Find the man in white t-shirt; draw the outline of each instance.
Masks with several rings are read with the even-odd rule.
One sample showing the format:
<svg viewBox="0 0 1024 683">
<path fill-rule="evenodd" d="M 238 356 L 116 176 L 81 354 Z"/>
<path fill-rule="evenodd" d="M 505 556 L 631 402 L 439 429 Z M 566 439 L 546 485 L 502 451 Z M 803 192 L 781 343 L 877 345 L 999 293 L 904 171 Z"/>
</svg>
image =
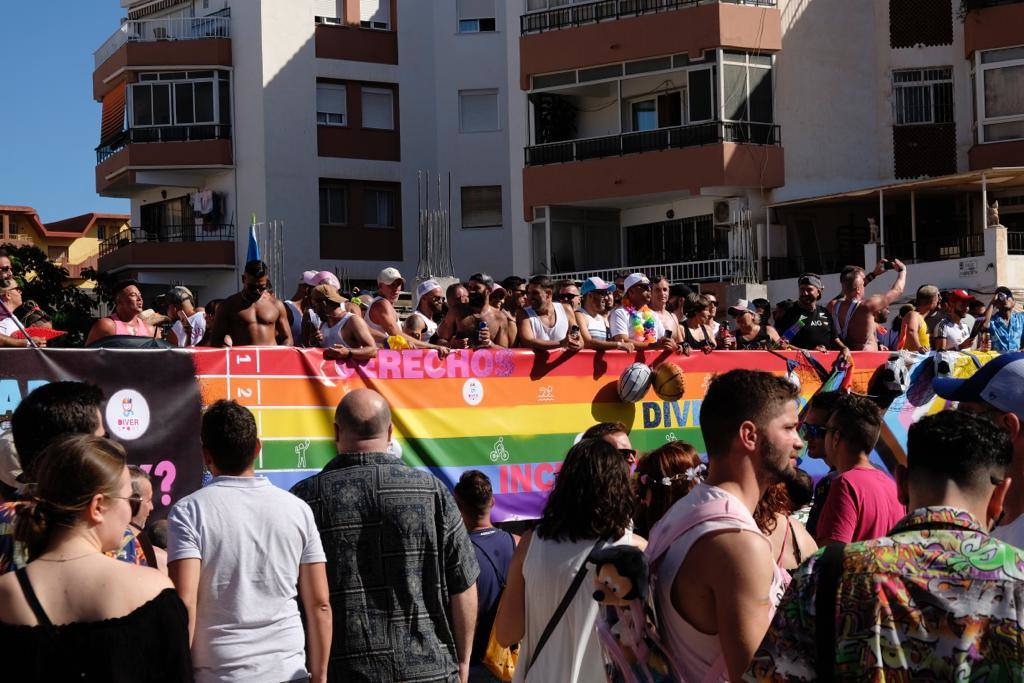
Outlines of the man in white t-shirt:
<svg viewBox="0 0 1024 683">
<path fill-rule="evenodd" d="M 970 348 L 974 341 L 971 328 L 966 319 L 968 306 L 972 298 L 965 290 L 959 289 L 947 291 L 947 318 L 943 320 L 936 326 L 934 335 L 935 341 L 934 351 L 953 351 Z"/>
<path fill-rule="evenodd" d="M 176 321 L 172 326 L 168 341 L 180 347 L 189 347 L 196 346 L 206 333 L 206 320 L 205 311 L 197 311 L 194 296 L 190 290 L 183 286 L 174 286 L 165 295 L 168 318 Z"/>
<path fill-rule="evenodd" d="M 651 282 L 643 273 L 632 273 L 624 279 L 625 290 L 621 305 L 613 309 L 609 316 L 610 335 L 613 341 L 629 341 L 637 349 L 652 348 L 661 348 L 675 350 L 678 344 L 670 337 L 665 338 L 665 328 L 659 316 L 649 306 L 651 299 Z"/>
<path fill-rule="evenodd" d="M 23 348 L 30 346 L 29 340 L 22 337 L 14 337 L 13 335 L 20 330 L 18 323 L 14 316 L 14 310 L 23 304 L 21 285 L 12 277 L 8 279 L 0 279 L 0 300 L 4 305 L 0 310 L 0 347 Z M 33 338 L 37 346 L 46 346 L 46 340 L 37 338 Z"/>
<path fill-rule="evenodd" d="M 332 613 L 325 568 L 326 558 L 312 512 L 305 502 L 254 474 L 253 465 L 261 447 L 253 414 L 235 402 L 220 400 L 208 408 L 202 419 L 201 435 L 204 462 L 215 476 L 207 486 L 177 502 L 168 516 L 168 572 L 188 610 L 194 672 L 197 683 L 256 681 L 325 681 L 332 637 Z M 306 632 L 299 614 L 299 602 L 305 615 Z"/>
<path fill-rule="evenodd" d="M 933 390 L 941 397 L 951 401 L 958 401 L 958 410 L 971 412 L 988 418 L 1007 433 L 1013 445 L 1013 455 L 1009 472 L 1011 484 L 1003 502 L 1003 513 L 1000 524 L 990 533 L 997 538 L 1019 548 L 1024 548 L 1024 352 L 1014 352 L 1000 355 L 987 363 L 968 379 L 938 377 L 933 380 Z"/>
</svg>

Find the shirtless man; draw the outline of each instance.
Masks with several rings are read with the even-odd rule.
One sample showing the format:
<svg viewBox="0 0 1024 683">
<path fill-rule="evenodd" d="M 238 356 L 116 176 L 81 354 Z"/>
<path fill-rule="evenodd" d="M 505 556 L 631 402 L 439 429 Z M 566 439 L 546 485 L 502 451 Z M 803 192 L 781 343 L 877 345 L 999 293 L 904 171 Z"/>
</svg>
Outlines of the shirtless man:
<svg viewBox="0 0 1024 683">
<path fill-rule="evenodd" d="M 422 341 L 430 341 L 437 331 L 438 325 L 434 318 L 442 312 L 445 299 L 439 284 L 433 280 L 427 280 L 419 284 L 416 289 L 417 301 L 416 308 L 406 320 L 403 326 L 405 332 Z"/>
<path fill-rule="evenodd" d="M 113 289 L 115 302 L 115 310 L 112 315 L 99 319 L 92 327 L 86 341 L 86 347 L 105 337 L 117 335 L 142 336 L 160 339 L 160 328 L 154 329 L 141 319 L 141 314 L 144 308 L 142 295 L 134 280 L 125 280 L 116 284 Z"/>
<path fill-rule="evenodd" d="M 218 307 L 209 342 L 212 346 L 221 347 L 225 345 L 225 336 L 229 334 L 234 346 L 293 346 L 293 341 L 285 304 L 269 292 L 268 266 L 262 261 L 251 261 L 245 264 L 242 290 L 223 301 Z"/>
<path fill-rule="evenodd" d="M 672 333 L 672 338 L 679 343 L 683 342 L 682 332 L 679 321 L 667 308 L 670 297 L 670 284 L 666 276 L 656 276 L 651 283 L 651 298 L 649 307 L 661 320 L 665 330 Z"/>
<path fill-rule="evenodd" d="M 890 263 L 897 273 L 897 277 L 893 287 L 883 294 L 864 297 L 865 284 L 868 279 L 863 269 L 855 266 L 847 266 L 841 275 L 842 297 L 834 304 L 833 317 L 838 338 L 843 341 L 851 351 L 878 351 L 878 343 L 876 329 L 875 314 L 899 299 L 903 292 L 906 279 L 906 268 L 900 260 L 886 261 L 881 259 L 872 273 L 872 279 L 884 272 L 886 264 Z"/>
<path fill-rule="evenodd" d="M 455 340 L 459 321 L 470 313 L 468 305 L 469 295 L 466 286 L 457 282 L 449 286 L 446 291 L 448 309 L 442 321 L 438 327 L 437 336 L 440 343 L 452 346 Z"/>
<path fill-rule="evenodd" d="M 459 320 L 457 336 L 468 339 L 472 348 L 486 348 L 494 346 L 508 348 L 511 344 L 508 319 L 504 312 L 490 305 L 490 294 L 494 282 L 487 276 L 475 276 L 470 279 L 467 288 L 469 293 L 468 298 L 469 315 Z M 480 328 L 480 321 L 486 323 L 486 328 Z M 486 283 L 485 278 L 491 282 Z"/>
<path fill-rule="evenodd" d="M 404 279 L 395 267 L 387 267 L 380 271 L 377 278 L 378 292 L 364 314 L 364 318 L 376 343 L 381 346 L 390 336 L 399 336 L 404 338 L 412 348 L 434 349 L 441 358 L 445 357 L 450 352 L 448 348 L 417 339 L 402 330 L 394 304 L 397 300 L 404 284 Z"/>
</svg>

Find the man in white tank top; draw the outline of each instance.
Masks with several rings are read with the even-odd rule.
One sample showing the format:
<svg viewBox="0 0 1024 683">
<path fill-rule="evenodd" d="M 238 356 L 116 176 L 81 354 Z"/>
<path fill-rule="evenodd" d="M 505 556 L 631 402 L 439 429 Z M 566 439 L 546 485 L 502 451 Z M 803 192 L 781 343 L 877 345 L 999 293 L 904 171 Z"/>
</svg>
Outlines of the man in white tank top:
<svg viewBox="0 0 1024 683">
<path fill-rule="evenodd" d="M 438 323 L 433 319 L 443 310 L 444 298 L 440 285 L 435 280 L 426 280 L 418 285 L 416 289 L 417 304 L 415 310 L 406 320 L 404 324 L 404 331 L 419 340 L 428 342 L 438 330 Z"/>
<path fill-rule="evenodd" d="M 358 315 L 354 315 L 345 308 L 346 301 L 333 286 L 326 284 L 319 284 L 311 290 L 311 303 L 322 322 L 310 340 L 325 349 L 324 358 L 330 360 L 345 360 L 352 358 L 359 360 L 367 360 L 376 356 L 377 348 L 366 324 Z"/>
<path fill-rule="evenodd" d="M 381 270 L 377 277 L 378 293 L 364 314 L 364 319 L 376 343 L 381 346 L 390 337 L 403 337 L 410 347 L 432 349 L 437 351 L 439 357 L 445 357 L 449 352 L 449 348 L 421 341 L 402 331 L 394 303 L 398 298 L 405 281 L 400 272 L 395 267 L 388 267 Z"/>
<path fill-rule="evenodd" d="M 519 344 L 523 347 L 538 350 L 550 350 L 560 348 L 579 350 L 583 345 L 573 311 L 566 304 L 554 302 L 553 297 L 554 286 L 550 278 L 544 275 L 537 275 L 528 280 L 527 297 L 530 306 L 519 311 L 517 318 Z"/>
<path fill-rule="evenodd" d="M 798 435 L 797 389 L 783 378 L 762 371 L 734 370 L 713 379 L 700 410 L 700 423 L 708 454 L 708 478 L 672 507 L 652 529 L 647 553 L 653 568 L 655 598 L 665 639 L 687 681 L 740 681 L 769 626 L 772 615 L 784 591 L 789 576 L 775 564 L 768 539 L 758 529 L 751 515 L 764 491 L 772 484 L 793 477 L 797 455 L 803 445 Z"/>
<path fill-rule="evenodd" d="M 616 288 L 614 284 L 607 283 L 598 277 L 591 277 L 584 281 L 581 288 L 582 305 L 575 311 L 576 320 L 581 332 L 585 348 L 597 350 L 622 350 L 630 352 L 635 349 L 629 341 L 616 341 L 609 339 L 608 328 L 608 302 L 609 296 Z"/>
</svg>

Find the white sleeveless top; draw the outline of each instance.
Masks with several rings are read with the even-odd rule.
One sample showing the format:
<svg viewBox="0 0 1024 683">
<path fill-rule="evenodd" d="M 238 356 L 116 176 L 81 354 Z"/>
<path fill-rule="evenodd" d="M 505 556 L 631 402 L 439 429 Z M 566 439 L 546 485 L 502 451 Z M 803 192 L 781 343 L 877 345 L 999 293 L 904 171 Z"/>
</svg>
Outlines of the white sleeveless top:
<svg viewBox="0 0 1024 683">
<path fill-rule="evenodd" d="M 320 324 L 320 330 L 323 335 L 322 348 L 329 348 L 335 345 L 340 345 L 347 348 L 351 348 L 343 338 L 342 331 L 352 317 L 352 313 L 346 313 L 337 323 L 332 326 L 325 321 Z"/>
<path fill-rule="evenodd" d="M 674 541 L 656 566 L 655 598 L 666 646 L 683 668 L 682 674 L 685 680 L 715 682 L 728 680 L 728 672 L 722 667 L 720 676 L 708 677 L 723 654 L 718 635 L 705 634 L 690 625 L 676 610 L 670 597 L 673 581 L 692 546 L 706 534 L 727 529 L 745 529 L 764 538 L 769 549 L 767 556 L 771 560 L 770 542 L 760 531 L 748 509 L 731 494 L 717 487 L 700 482 L 685 497 L 676 502 L 650 533 L 653 538 L 659 525 L 670 525 L 673 517 L 678 518 L 711 501 L 722 498 L 731 499 L 735 502 L 734 511 L 743 517 L 743 521 L 725 518 L 713 519 L 697 524 Z M 773 564 L 775 569 L 769 595 L 773 614 L 788 584 L 788 574 Z"/>
<path fill-rule="evenodd" d="M 374 297 L 364 313 L 364 320 L 370 329 L 386 335 L 388 333 L 379 325 L 372 321 L 370 316 L 373 309 L 377 302 L 384 300 L 384 298 L 379 296 Z"/>
<path fill-rule="evenodd" d="M 537 313 L 530 307 L 524 308 L 524 313 L 528 318 L 534 333 L 535 339 L 539 341 L 551 341 L 560 342 L 567 336 L 570 324 L 563 304 L 559 303 L 553 303 L 555 314 L 555 322 L 553 327 L 546 327 Z"/>
<path fill-rule="evenodd" d="M 525 671 L 540 637 L 579 569 L 594 546 L 594 539 L 575 542 L 564 542 L 542 539 L 534 533 L 524 560 L 523 571 L 526 586 L 525 605 L 525 631 L 513 683 L 537 682 L 586 683 L 606 680 L 601 646 L 595 626 L 600 606 L 593 598 L 593 566 L 588 567 L 588 573 L 526 678 Z M 628 544 L 632 539 L 629 531 L 613 545 Z"/>
<path fill-rule="evenodd" d="M 595 340 L 606 341 L 608 338 L 608 326 L 606 318 L 602 316 L 590 316 L 582 307 L 577 310 L 583 317 L 586 322 L 586 327 L 592 339 Z"/>
<path fill-rule="evenodd" d="M 291 332 L 292 333 L 293 345 L 297 347 L 302 346 L 302 329 L 303 311 L 293 301 L 285 300 L 284 303 L 292 313 Z M 319 317 L 315 311 L 310 308 L 309 313 L 311 322 L 318 328 L 322 325 Z"/>
<path fill-rule="evenodd" d="M 427 340 L 434 335 L 439 325 L 429 317 L 425 315 L 418 310 L 416 310 L 410 315 L 414 316 L 418 316 L 424 323 L 426 327 L 426 336 L 423 340 Z"/>
</svg>

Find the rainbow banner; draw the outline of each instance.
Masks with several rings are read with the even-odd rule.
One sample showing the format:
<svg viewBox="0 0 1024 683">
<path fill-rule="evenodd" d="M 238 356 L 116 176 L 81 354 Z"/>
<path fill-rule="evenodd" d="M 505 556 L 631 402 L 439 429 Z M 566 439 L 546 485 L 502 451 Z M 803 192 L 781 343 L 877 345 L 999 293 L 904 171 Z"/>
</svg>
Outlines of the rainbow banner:
<svg viewBox="0 0 1024 683">
<path fill-rule="evenodd" d="M 501 350 L 457 351 L 442 360 L 432 350 L 379 351 L 376 359 L 364 364 L 324 360 L 320 349 L 249 348 L 193 350 L 196 376 L 204 406 L 220 398 L 232 398 L 254 411 L 263 445 L 257 469 L 284 489 L 320 470 L 334 455 L 333 412 L 345 393 L 365 386 L 381 393 L 392 407 L 397 446 L 405 463 L 428 469 L 451 486 L 468 469 L 480 469 L 493 480 L 496 502 L 494 517 L 499 520 L 537 517 L 566 452 L 582 432 L 596 422 L 619 421 L 629 427 L 633 447 L 644 452 L 674 440 L 684 440 L 705 451 L 699 423 L 700 406 L 712 375 L 738 368 L 758 369 L 789 375 L 800 384 L 804 401 L 820 388 L 821 380 L 803 356 L 794 352 L 732 351 L 688 356 L 659 353 L 534 352 Z M 685 372 L 685 394 L 679 401 L 661 401 L 652 390 L 637 404 L 623 403 L 617 396 L 617 377 L 631 363 L 640 361 L 655 366 L 670 359 Z M 851 389 L 865 393 L 874 371 L 888 359 L 889 353 L 857 353 Z M 827 368 L 834 362 L 835 353 L 814 353 L 814 358 Z M 812 474 L 822 474 L 824 464 L 807 463 Z"/>
</svg>

